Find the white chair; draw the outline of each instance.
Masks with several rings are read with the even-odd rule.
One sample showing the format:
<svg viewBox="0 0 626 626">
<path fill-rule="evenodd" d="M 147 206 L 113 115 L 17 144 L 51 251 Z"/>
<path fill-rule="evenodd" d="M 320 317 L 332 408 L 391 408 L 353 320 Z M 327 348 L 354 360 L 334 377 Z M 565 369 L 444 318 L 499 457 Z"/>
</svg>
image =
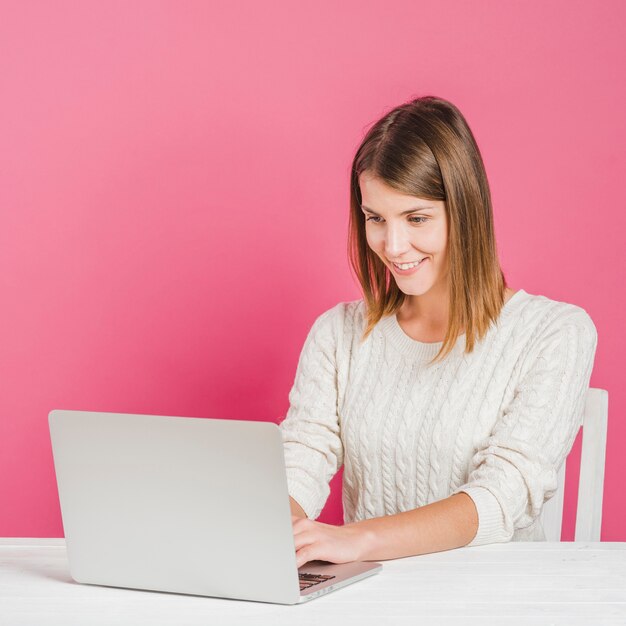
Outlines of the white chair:
<svg viewBox="0 0 626 626">
<path fill-rule="evenodd" d="M 588 388 L 581 426 L 583 430 L 575 534 L 575 541 L 600 541 L 605 461 L 608 412 L 608 393 L 605 389 Z M 540 517 L 545 533 L 547 541 L 561 541 L 566 461 L 564 461 L 558 473 L 558 489 L 551 499 L 544 503 Z"/>
</svg>

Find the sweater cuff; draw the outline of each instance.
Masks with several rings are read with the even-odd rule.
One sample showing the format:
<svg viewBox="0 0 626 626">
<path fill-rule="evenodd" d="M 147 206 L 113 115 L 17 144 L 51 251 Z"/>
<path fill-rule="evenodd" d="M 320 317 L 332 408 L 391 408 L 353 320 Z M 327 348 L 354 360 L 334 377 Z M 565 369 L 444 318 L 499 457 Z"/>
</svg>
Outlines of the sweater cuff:
<svg viewBox="0 0 626 626">
<path fill-rule="evenodd" d="M 318 485 L 317 481 L 304 471 L 297 468 L 287 468 L 287 474 L 288 494 L 300 505 L 308 519 L 316 519 L 321 512 L 321 506 L 318 511 L 318 504 L 320 497 L 318 491 Z"/>
<path fill-rule="evenodd" d="M 478 528 L 477 533 L 474 538 L 466 547 L 476 546 L 485 544 L 506 542 L 510 539 L 505 530 L 504 516 L 498 500 L 486 487 L 474 487 L 460 488 L 451 495 L 458 493 L 463 492 L 470 496 L 474 502 L 478 515 Z"/>
</svg>

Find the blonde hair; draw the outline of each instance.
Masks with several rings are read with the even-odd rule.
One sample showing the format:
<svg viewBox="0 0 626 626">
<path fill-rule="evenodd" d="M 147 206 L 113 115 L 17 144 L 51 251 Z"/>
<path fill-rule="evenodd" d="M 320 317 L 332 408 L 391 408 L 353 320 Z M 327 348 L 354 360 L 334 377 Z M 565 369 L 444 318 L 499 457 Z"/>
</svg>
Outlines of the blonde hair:
<svg viewBox="0 0 626 626">
<path fill-rule="evenodd" d="M 350 263 L 362 288 L 367 311 L 366 325 L 361 341 L 365 340 L 382 317 L 396 313 L 408 296 L 399 289 L 389 270 L 367 243 L 359 179 L 360 173 L 367 172 L 399 192 L 430 200 L 444 201 L 448 221 L 449 321 L 442 347 L 431 363 L 441 360 L 452 350 L 461 332 L 465 330 L 465 353 L 471 353 L 477 341 L 485 336 L 491 323 L 497 319 L 504 304 L 504 295 L 507 284 L 498 259 L 494 231 L 491 196 L 482 158 L 474 137 L 464 117 L 451 102 L 432 96 L 424 96 L 394 108 L 372 126 L 365 136 L 354 157 L 351 172 L 348 253 Z"/>
</svg>

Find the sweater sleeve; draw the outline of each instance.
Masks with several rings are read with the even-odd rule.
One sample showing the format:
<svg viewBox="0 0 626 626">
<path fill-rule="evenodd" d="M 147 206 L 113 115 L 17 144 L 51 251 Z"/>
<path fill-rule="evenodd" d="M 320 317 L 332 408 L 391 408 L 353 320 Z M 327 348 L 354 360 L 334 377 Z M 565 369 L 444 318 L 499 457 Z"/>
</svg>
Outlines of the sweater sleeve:
<svg viewBox="0 0 626 626">
<path fill-rule="evenodd" d="M 316 519 L 321 512 L 330 492 L 329 481 L 343 464 L 343 449 L 341 440 L 338 413 L 337 369 L 336 361 L 338 329 L 343 321 L 344 304 L 340 303 L 319 316 L 313 324 L 304 343 L 296 370 L 295 379 L 289 395 L 290 407 L 280 426 L 283 443 L 289 495 L 299 504 L 310 519 Z"/>
<path fill-rule="evenodd" d="M 579 429 L 594 362 L 597 340 L 597 332 L 592 320 L 582 308 L 575 306 L 575 311 L 558 316 L 547 325 L 538 340 L 538 349 L 533 350 L 529 366 L 525 366 L 511 403 L 497 423 L 481 449 L 473 456 L 467 483 L 459 487 L 454 493 L 464 492 L 472 498 L 477 508 L 479 523 L 477 534 L 467 546 L 473 546 L 510 541 L 515 531 L 530 526 L 540 514 L 544 503 L 554 495 L 558 485 L 557 472 L 569 453 Z"/>
</svg>

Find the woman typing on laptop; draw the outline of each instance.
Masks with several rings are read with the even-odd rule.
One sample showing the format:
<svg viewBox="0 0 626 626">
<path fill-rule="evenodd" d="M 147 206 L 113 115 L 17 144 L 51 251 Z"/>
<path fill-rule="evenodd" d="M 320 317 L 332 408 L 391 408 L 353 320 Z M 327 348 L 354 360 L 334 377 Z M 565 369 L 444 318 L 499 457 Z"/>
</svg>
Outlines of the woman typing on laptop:
<svg viewBox="0 0 626 626">
<path fill-rule="evenodd" d="M 354 157 L 351 174 L 349 252 L 364 298 L 340 303 L 318 316 L 307 335 L 298 363 L 287 415 L 281 424 L 298 566 L 315 559 L 339 563 L 360 560 L 383 560 L 497 542 L 546 540 L 539 519 L 543 504 L 557 491 L 557 472 L 570 450 L 577 433 L 594 362 L 598 334 L 592 320 L 582 307 L 508 287 L 497 256 L 490 192 L 480 152 L 464 117 L 454 105 L 440 98 L 422 97 L 393 109 L 370 129 Z M 328 482 L 343 464 L 344 526 L 316 522 L 329 494 Z"/>
</svg>

